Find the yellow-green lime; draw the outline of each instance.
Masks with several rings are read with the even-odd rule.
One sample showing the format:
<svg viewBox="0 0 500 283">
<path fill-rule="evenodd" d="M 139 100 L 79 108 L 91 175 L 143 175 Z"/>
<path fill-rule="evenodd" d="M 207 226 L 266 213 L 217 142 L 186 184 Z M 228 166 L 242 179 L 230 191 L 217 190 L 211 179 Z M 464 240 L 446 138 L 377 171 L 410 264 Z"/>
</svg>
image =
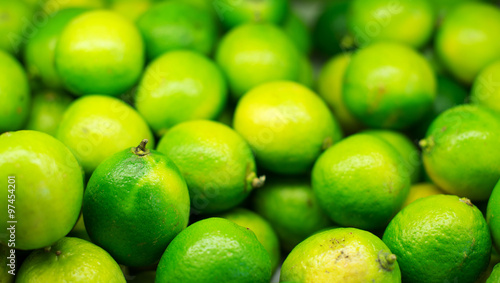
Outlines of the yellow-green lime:
<svg viewBox="0 0 500 283">
<path fill-rule="evenodd" d="M 153 4 L 154 0 L 109 0 L 109 8 L 114 11 L 122 15 L 130 20 L 135 22 L 140 16 L 150 9 Z"/>
<path fill-rule="evenodd" d="M 474 200 L 487 200 L 500 176 L 500 169 L 498 165 L 500 161 L 500 115 L 489 109 L 474 105 L 461 105 L 452 108 L 442 113 L 434 120 L 427 131 L 426 138 L 420 141 L 425 169 L 431 180 L 445 192 Z"/>
<path fill-rule="evenodd" d="M 221 282 L 256 283 L 270 282 L 272 269 L 269 254 L 258 240 L 253 232 L 228 220 L 220 218 L 209 218 L 195 223 L 182 231 L 171 243 L 167 248 L 158 265 L 155 282 L 161 283 L 172 282 L 196 282 L 217 283 Z"/>
<path fill-rule="evenodd" d="M 304 21 L 294 12 L 290 12 L 283 23 L 282 27 L 284 31 L 289 37 L 293 43 L 294 43 L 298 50 L 304 54 L 309 54 L 311 50 L 312 41 L 310 32 Z"/>
<path fill-rule="evenodd" d="M 264 247 L 268 251 L 271 261 L 272 270 L 275 270 L 281 260 L 280 245 L 277 234 L 269 223 L 261 216 L 254 212 L 247 209 L 241 208 L 236 208 L 219 216 L 219 217 L 224 218 L 233 222 L 243 227 L 250 229 L 256 236 L 259 241 Z"/>
<path fill-rule="evenodd" d="M 84 13 L 71 20 L 63 30 L 58 40 L 55 52 L 55 63 L 56 69 L 66 88 L 76 95 L 101 94 L 116 96 L 121 94 L 130 89 L 138 80 L 142 72 L 144 61 L 144 45 L 140 32 L 133 23 L 119 14 L 108 10 L 96 10 Z"/>
<path fill-rule="evenodd" d="M 230 0 L 220 0 L 213 3 L 213 7 L 223 25 L 228 29 L 230 29 L 242 24 L 251 23 L 264 23 L 279 24 L 283 22 L 288 14 L 289 10 L 289 1 L 285 0 L 261 0 L 257 1 L 249 0 L 241 0 L 237 2 Z"/>
<path fill-rule="evenodd" d="M 205 120 L 196 120 L 182 123 L 174 127 L 165 134 L 159 142 L 157 150 L 168 156 L 180 169 L 188 185 L 193 213 L 215 213 L 225 211 L 238 205 L 246 198 L 255 187 L 263 186 L 264 177 L 257 178 L 255 160 L 248 144 L 236 131 L 221 123 Z"/>
<path fill-rule="evenodd" d="M 399 260 L 379 238 L 369 232 L 354 228 L 334 228 L 315 234 L 299 244 L 288 256 L 284 262 L 281 271 L 280 282 L 303 282 L 307 283 L 318 282 L 340 282 L 344 283 L 353 282 L 401 283 L 401 272 L 398 264 Z"/>
<path fill-rule="evenodd" d="M 0 50 L 14 55 L 19 54 L 26 42 L 28 36 L 27 31 L 32 32 L 31 27 L 26 24 L 32 19 L 33 9 L 30 5 L 22 1 L 4 0 L 0 0 L 0 14 L 2 18 L 0 22 L 0 34 L 2 35 L 0 38 Z"/>
<path fill-rule="evenodd" d="M 354 44 L 353 39 L 349 34 L 347 26 L 347 19 L 348 11 L 351 1 L 349 0 L 338 0 L 329 2 L 327 6 L 323 10 L 317 19 L 316 23 L 314 25 L 313 34 L 312 34 L 315 47 L 322 53 L 329 56 L 332 56 L 342 51 L 350 50 Z"/>
<path fill-rule="evenodd" d="M 145 121 L 133 108 L 116 98 L 99 95 L 90 95 L 78 99 L 71 104 L 64 114 L 58 129 L 57 138 L 63 142 L 75 155 L 88 177 L 101 162 L 108 157 L 120 151 L 135 145 L 139 141 L 143 139 L 148 139 L 152 147 L 154 147 L 154 142 L 153 135 Z"/>
<path fill-rule="evenodd" d="M 33 251 L 23 263 L 16 278 L 16 282 L 22 283 L 33 282 L 73 282 L 77 283 L 92 282 L 125 283 L 125 278 L 119 266 L 111 256 L 104 250 L 98 246 L 90 242 L 77 238 L 66 237 L 43 249 Z"/>
<path fill-rule="evenodd" d="M 226 105 L 227 97 L 227 86 L 223 75 L 214 62 L 204 56 L 193 51 L 170 51 L 151 63 L 147 68 L 141 80 L 136 98 L 136 106 L 138 110 L 159 137 L 177 124 L 185 121 L 199 119 L 215 119 Z"/>
<path fill-rule="evenodd" d="M 55 14 L 59 11 L 64 9 L 73 8 L 81 8 L 100 9 L 105 8 L 107 4 L 108 0 L 70 0 L 72 1 L 66 0 L 40 0 L 39 3 L 41 10 L 46 12 L 49 15 Z"/>
<path fill-rule="evenodd" d="M 445 193 L 434 184 L 430 183 L 416 183 L 418 184 L 413 184 L 410 188 L 410 190 L 408 196 L 405 201 L 403 205 L 403 208 L 407 206 L 411 203 L 419 199 L 429 196 L 434 195 L 442 194 Z"/>
<path fill-rule="evenodd" d="M 438 24 L 445 18 L 447 14 L 455 8 L 455 6 L 459 5 L 463 3 L 475 1 L 482 1 L 480 0 L 432 0 L 434 1 L 429 1 L 434 7 L 435 10 L 437 15 Z"/>
<path fill-rule="evenodd" d="M 70 237 L 74 237 L 82 239 L 90 242 L 91 240 L 89 236 L 85 227 L 83 216 L 83 214 L 80 214 L 80 216 L 78 220 L 71 231 L 69 232 L 67 236 Z"/>
<path fill-rule="evenodd" d="M 307 55 L 305 55 L 301 57 L 301 63 L 299 75 L 297 82 L 311 89 L 313 88 L 314 84 L 314 68 L 313 64 L 309 59 Z"/>
<path fill-rule="evenodd" d="M 31 110 L 25 129 L 44 132 L 53 136 L 56 136 L 58 127 L 65 111 L 73 101 L 73 98 L 67 94 L 61 91 L 49 90 L 45 90 L 40 92 L 35 93 L 32 100 Z"/>
<path fill-rule="evenodd" d="M 490 228 L 492 239 L 495 246 L 498 250 L 500 247 L 500 181 L 498 181 L 488 201 L 486 215 L 488 224 Z"/>
<path fill-rule="evenodd" d="M 107 251 L 121 264 L 128 266 L 147 266 L 158 262 L 165 249 L 175 236 L 187 226 L 189 218 L 189 195 L 186 183 L 179 170 L 173 162 L 163 154 L 146 148 L 147 140 L 143 140 L 138 147 L 132 147 L 119 152 L 106 159 L 96 168 L 89 181 L 85 192 L 82 210 L 87 231 L 92 241 Z"/>
<path fill-rule="evenodd" d="M 202 9 L 190 4 L 179 1 L 166 1 L 166 2 L 155 4 L 142 15 L 137 21 L 137 25 L 144 39 L 146 50 L 148 60 L 152 60 L 169 51 L 183 49 L 192 50 L 207 55 L 211 54 L 216 42 L 218 30 L 215 20 L 210 14 Z"/>
<path fill-rule="evenodd" d="M 233 125 L 235 130 L 241 134 L 250 145 L 256 156 L 257 162 L 265 169 L 276 173 L 289 174 L 304 173 L 311 169 L 314 162 L 324 149 L 341 139 L 342 133 L 339 125 L 324 102 L 313 92 L 307 88 L 297 83 L 286 81 L 278 81 L 260 85 L 254 88 L 242 97 L 236 108 Z"/>
<path fill-rule="evenodd" d="M 369 230 L 384 228 L 390 220 L 400 209 L 408 194 L 410 186 L 410 178 L 407 167 L 402 166 L 404 160 L 396 149 L 382 139 L 372 135 L 362 133 L 353 135 L 337 143 L 322 154 L 315 163 L 312 173 L 312 186 L 319 203 L 333 221 L 342 226 L 349 226 Z"/>
<path fill-rule="evenodd" d="M 471 84 L 482 69 L 500 58 L 500 39 L 497 35 L 500 30 L 500 9 L 492 4 L 479 2 L 466 2 L 457 6 L 452 10 L 448 14 L 444 19 L 437 33 L 435 41 L 435 48 L 440 59 L 447 69 L 450 72 L 460 81 L 467 84 Z M 464 54 L 470 54 L 465 57 Z"/>
<path fill-rule="evenodd" d="M 277 233 L 282 248 L 287 252 L 291 251 L 295 246 L 316 232 L 326 228 L 332 226 L 332 222 L 320 206 L 312 190 L 310 182 L 307 180 L 292 178 L 269 178 L 264 187 L 256 190 L 252 199 L 252 206 L 254 210 L 268 221 Z"/>
<path fill-rule="evenodd" d="M 279 28 L 270 24 L 245 24 L 230 31 L 223 37 L 216 52 L 216 61 L 223 71 L 228 81 L 233 97 L 238 99 L 244 94 L 252 88 L 266 82 L 281 80 L 287 80 L 298 81 L 301 70 L 301 55 L 295 46 L 285 33 Z"/>
<path fill-rule="evenodd" d="M 458 281 L 463 282 L 474 282 L 488 266 L 491 249 L 491 240 L 487 224 L 480 210 L 471 203 L 468 199 L 450 195 L 436 195 L 420 199 L 412 203 L 399 212 L 389 224 L 383 236 L 383 240 L 397 257 L 401 270 L 403 282 L 422 282 L 437 283 Z"/>
<path fill-rule="evenodd" d="M 500 112 L 500 61 L 496 61 L 483 69 L 482 69 L 474 81 L 471 92 L 471 103 L 481 105 L 490 108 L 496 111 Z"/>
<path fill-rule="evenodd" d="M 365 47 L 353 54 L 344 76 L 342 98 L 347 107 L 355 117 L 370 127 L 400 129 L 406 128 L 419 121 L 431 107 L 436 95 L 436 82 L 433 70 L 423 56 L 405 45 L 392 42 L 380 42 Z"/>
<path fill-rule="evenodd" d="M 0 133 L 7 131 L 17 130 L 21 129 L 24 125 L 28 116 L 31 98 L 29 84 L 24 70 L 20 63 L 16 59 L 6 52 L 0 50 L 0 72 L 3 76 L 0 76 Z"/>
<path fill-rule="evenodd" d="M 5 212 L 0 215 L 0 228 L 3 232 L 0 236 L 0 242 L 12 248 L 27 250 L 40 248 L 48 246 L 66 235 L 76 223 L 81 209 L 83 193 L 83 182 L 81 170 L 77 161 L 69 149 L 56 139 L 47 134 L 34 131 L 18 131 L 0 134 L 0 176 L 5 183 L 0 195 L 2 199 L 0 208 Z M 13 213 L 8 213 L 8 208 L 12 209 Z M 15 229 L 6 230 L 14 225 Z M 19 221 L 13 224 L 7 221 Z"/>
</svg>

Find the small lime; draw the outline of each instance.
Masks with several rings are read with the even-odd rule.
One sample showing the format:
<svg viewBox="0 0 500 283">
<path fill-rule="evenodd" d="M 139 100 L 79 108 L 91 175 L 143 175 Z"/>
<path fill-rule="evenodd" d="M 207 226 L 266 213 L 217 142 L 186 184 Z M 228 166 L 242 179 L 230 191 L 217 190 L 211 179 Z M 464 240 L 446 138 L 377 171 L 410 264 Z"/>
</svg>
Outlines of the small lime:
<svg viewBox="0 0 500 283">
<path fill-rule="evenodd" d="M 46 90 L 46 91 L 37 92 L 33 97 L 30 115 L 25 128 L 29 130 L 34 130 L 44 132 L 53 136 L 56 136 L 58 127 L 65 111 L 69 106 L 73 100 L 73 98 L 67 94 L 61 91 Z"/>
<path fill-rule="evenodd" d="M 294 12 L 290 12 L 286 18 L 282 26 L 284 31 L 295 45 L 300 52 L 304 54 L 309 54 L 310 52 L 312 43 L 310 31 L 302 19 Z"/>
<path fill-rule="evenodd" d="M 229 0 L 220 0 L 213 2 L 213 6 L 220 20 L 225 27 L 229 29 L 247 23 L 266 23 L 279 24 L 283 22 L 287 15 L 289 10 L 289 1 L 285 0 L 261 0 L 257 1 L 251 0 L 241 0 L 237 1 Z"/>
<path fill-rule="evenodd" d="M 484 106 L 492 109 L 496 111 L 500 112 L 500 61 L 496 61 L 485 68 L 481 70 L 481 71 L 475 79 L 472 88 L 471 95 L 471 99 L 472 103 Z"/>
<path fill-rule="evenodd" d="M 419 183 L 417 184 L 413 184 L 410 188 L 410 190 L 407 198 L 406 199 L 404 205 L 403 203 L 403 208 L 407 206 L 411 203 L 419 199 L 429 196 L 434 195 L 443 194 L 443 191 L 440 189 L 435 185 L 431 183 Z"/>
</svg>

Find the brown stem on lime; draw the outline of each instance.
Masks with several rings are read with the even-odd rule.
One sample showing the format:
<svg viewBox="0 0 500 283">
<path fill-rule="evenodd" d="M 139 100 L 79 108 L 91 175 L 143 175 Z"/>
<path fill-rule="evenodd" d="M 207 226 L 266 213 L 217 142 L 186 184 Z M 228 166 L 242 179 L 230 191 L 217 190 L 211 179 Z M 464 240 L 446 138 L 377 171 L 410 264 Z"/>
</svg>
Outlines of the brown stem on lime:
<svg viewBox="0 0 500 283">
<path fill-rule="evenodd" d="M 463 197 L 464 198 L 460 198 L 459 200 L 464 203 L 468 205 L 469 206 L 473 207 L 474 206 L 472 202 L 467 198 Z"/>
<path fill-rule="evenodd" d="M 256 178 L 252 179 L 252 187 L 255 188 L 259 188 L 263 186 L 265 182 L 266 178 L 266 177 L 267 176 L 263 175 L 259 177 L 254 177 Z"/>
<path fill-rule="evenodd" d="M 149 154 L 149 150 L 145 148 L 149 140 L 145 139 L 143 140 L 142 140 L 140 144 L 134 149 L 134 153 L 139 156 L 143 156 Z"/>
<path fill-rule="evenodd" d="M 58 256 L 62 254 L 62 251 L 59 250 L 55 252 L 56 256 Z"/>
</svg>

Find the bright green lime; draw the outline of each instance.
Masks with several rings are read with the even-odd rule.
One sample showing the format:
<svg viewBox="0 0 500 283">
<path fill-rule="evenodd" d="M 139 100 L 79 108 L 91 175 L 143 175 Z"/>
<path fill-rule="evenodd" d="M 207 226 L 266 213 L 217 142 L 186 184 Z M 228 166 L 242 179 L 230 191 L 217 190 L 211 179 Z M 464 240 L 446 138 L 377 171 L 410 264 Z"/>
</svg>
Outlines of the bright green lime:
<svg viewBox="0 0 500 283">
<path fill-rule="evenodd" d="M 47 90 L 40 92 L 34 94 L 32 101 L 31 111 L 25 128 L 29 130 L 34 130 L 44 132 L 56 137 L 58 128 L 64 113 L 73 100 L 73 98 L 67 94 L 60 91 Z"/>
<path fill-rule="evenodd" d="M 286 18 L 282 26 L 284 31 L 289 37 L 293 43 L 294 43 L 298 50 L 304 54 L 309 54 L 310 52 L 312 43 L 310 31 L 302 19 L 295 13 L 291 12 Z"/>
<path fill-rule="evenodd" d="M 257 1 L 253 0 L 240 0 L 236 1 L 230 0 L 218 0 L 213 2 L 213 6 L 221 22 L 226 28 L 230 29 L 236 26 L 248 23 L 264 23 L 279 24 L 283 22 L 287 15 L 289 10 L 289 4 L 287 0 L 261 0 Z"/>
<path fill-rule="evenodd" d="M 492 64 L 481 70 L 481 71 L 475 79 L 472 88 L 471 95 L 471 99 L 472 103 L 484 106 L 492 109 L 496 111 L 500 112 L 500 61 L 496 61 L 496 62 Z"/>
<path fill-rule="evenodd" d="M 500 282 L 500 264 L 496 264 L 490 276 L 486 281 L 486 283 L 496 283 Z"/>
<path fill-rule="evenodd" d="M 500 248 L 500 180 L 494 188 L 490 197 L 488 201 L 486 217 L 487 217 L 487 221 L 490 228 L 492 239 L 494 244 L 497 249 Z"/>
<path fill-rule="evenodd" d="M 31 21 L 33 13 L 33 9 L 29 5 L 22 1 L 16 0 L 0 0 L 0 13 L 1 17 L 0 22 L 0 50 L 12 54 L 19 54 L 30 35 L 36 27 L 35 27 Z"/>
</svg>

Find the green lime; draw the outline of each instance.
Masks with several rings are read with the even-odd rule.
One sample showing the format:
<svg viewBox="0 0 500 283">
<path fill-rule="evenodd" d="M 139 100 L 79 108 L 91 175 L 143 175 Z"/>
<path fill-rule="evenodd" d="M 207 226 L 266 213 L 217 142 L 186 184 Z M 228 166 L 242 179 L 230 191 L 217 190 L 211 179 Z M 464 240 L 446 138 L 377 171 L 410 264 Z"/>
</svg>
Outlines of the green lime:
<svg viewBox="0 0 500 283">
<path fill-rule="evenodd" d="M 268 251 L 271 261 L 272 270 L 275 270 L 279 263 L 281 259 L 280 248 L 280 244 L 278 237 L 276 233 L 269 223 L 259 215 L 249 210 L 242 208 L 236 208 L 234 209 L 219 216 L 219 217 L 224 218 L 233 222 L 241 226 L 251 230 L 256 236 L 259 241 L 264 247 Z"/>
<path fill-rule="evenodd" d="M 58 11 L 70 8 L 85 8 L 98 9 L 105 8 L 106 4 L 107 4 L 108 0 L 39 0 L 39 4 L 42 8 L 39 10 L 45 11 L 49 15 L 53 14 L 55 15 Z"/>
<path fill-rule="evenodd" d="M 462 105 L 451 108 L 439 115 L 432 123 L 427 132 L 426 138 L 420 141 L 425 169 L 432 181 L 445 192 L 474 200 L 486 200 L 490 195 L 496 183 L 500 177 L 500 131 L 500 115 L 486 108 L 472 105 Z"/>
<path fill-rule="evenodd" d="M 52 88 L 61 88 L 63 85 L 59 74 L 56 69 L 54 56 L 57 43 L 63 30 L 70 21 L 88 10 L 84 8 L 71 8 L 59 11 L 48 19 L 47 23 L 39 29 L 27 43 L 24 52 L 24 59 L 26 63 L 26 68 L 31 78 L 40 80 L 43 85 Z"/>
<path fill-rule="evenodd" d="M 314 84 L 314 67 L 312 63 L 307 56 L 302 56 L 301 60 L 300 61 L 300 67 L 299 76 L 297 80 L 297 82 L 307 87 L 312 89 Z"/>
<path fill-rule="evenodd" d="M 282 248 L 287 252 L 291 251 L 295 246 L 316 232 L 333 225 L 325 212 L 321 209 L 313 192 L 309 181 L 298 179 L 269 178 L 264 187 L 255 191 L 252 201 L 252 205 L 256 212 L 261 215 L 269 222 L 276 232 L 279 238 Z"/>
<path fill-rule="evenodd" d="M 153 6 L 137 20 L 137 25 L 145 41 L 147 59 L 152 60 L 169 51 L 181 49 L 193 50 L 206 55 L 211 54 L 216 42 L 217 34 L 217 28 L 215 20 L 209 13 L 197 7 L 190 4 L 177 1 L 168 1 Z"/>
<path fill-rule="evenodd" d="M 77 238 L 66 237 L 43 249 L 37 250 L 31 253 L 20 268 L 16 281 L 20 283 L 31 282 L 107 282 L 111 283 L 126 282 L 123 274 L 119 266 L 109 254 L 101 248 L 87 241 Z"/>
<path fill-rule="evenodd" d="M 179 170 L 173 162 L 164 155 L 154 150 L 146 149 L 147 140 L 143 140 L 139 146 L 123 150 L 111 156 L 102 162 L 95 170 L 90 179 L 85 192 L 82 210 L 87 231 L 92 241 L 109 252 L 118 263 L 130 266 L 146 266 L 158 262 L 165 249 L 175 236 L 188 226 L 189 214 L 189 196 L 186 183 Z"/>
<path fill-rule="evenodd" d="M 84 223 L 83 214 L 80 214 L 80 216 L 77 222 L 70 232 L 67 236 L 70 237 L 74 237 L 78 238 L 91 242 L 91 240 L 88 234 Z"/>
<path fill-rule="evenodd" d="M 225 27 L 229 29 L 247 23 L 264 23 L 279 24 L 283 22 L 289 11 L 289 4 L 287 0 L 261 0 L 257 1 L 251 0 L 240 0 L 236 1 L 230 0 L 219 0 L 214 2 L 213 1 L 213 6 L 220 20 Z"/>
<path fill-rule="evenodd" d="M 30 115 L 25 128 L 29 130 L 34 130 L 44 132 L 53 136 L 56 136 L 58 128 L 64 113 L 74 99 L 65 93 L 60 91 L 46 90 L 44 91 L 38 92 L 33 96 Z"/>
<path fill-rule="evenodd" d="M 496 283 L 500 282 L 500 264 L 496 264 L 491 273 L 491 274 L 486 281 L 486 283 Z"/>
<path fill-rule="evenodd" d="M 383 228 L 400 209 L 408 194 L 410 186 L 410 178 L 407 170 L 403 165 L 403 159 L 396 149 L 382 139 L 368 134 L 355 134 L 337 143 L 322 154 L 315 163 L 312 173 L 312 186 L 319 203 L 333 221 L 342 226 L 358 227 L 365 230 Z"/>
<path fill-rule="evenodd" d="M 209 59 L 193 51 L 172 51 L 163 55 L 148 66 L 141 80 L 136 98 L 136 106 L 138 110 L 155 132 L 160 136 L 176 124 L 189 120 L 202 119 L 215 119 L 221 112 L 227 102 L 227 86 L 223 75 L 218 67 Z"/>
<path fill-rule="evenodd" d="M 403 208 L 407 206 L 411 203 L 419 199 L 429 196 L 434 195 L 443 194 L 443 191 L 440 189 L 435 185 L 431 183 L 416 183 L 418 184 L 413 184 L 410 188 L 408 196 L 406 199 L 404 205 L 403 203 Z"/>
<path fill-rule="evenodd" d="M 83 183 L 81 170 L 75 158 L 68 149 L 59 141 L 47 134 L 34 131 L 6 132 L 0 136 L 0 177 L 5 183 L 4 189 L 1 190 L 1 208 L 4 213 L 0 214 L 0 229 L 5 232 L 0 234 L 0 242 L 8 247 L 26 250 L 42 248 L 51 244 L 63 237 L 72 229 L 78 218 L 82 202 L 83 192 Z M 19 221 L 16 223 L 8 223 L 8 221 Z"/>
<path fill-rule="evenodd" d="M 298 51 L 292 42 L 284 32 L 279 28 L 269 24 L 246 24 L 232 30 L 223 37 L 216 52 L 216 61 L 224 72 L 228 80 L 234 98 L 239 98 L 252 88 L 263 83 L 278 80 L 289 80 L 298 81 L 301 68 L 301 57 Z"/>
<path fill-rule="evenodd" d="M 500 78 L 500 61 L 497 61 L 489 65 L 481 71 L 475 79 L 472 87 L 471 96 L 471 100 L 473 104 L 477 104 L 486 107 L 490 108 L 496 111 L 500 111 L 500 84 L 499 86 Z"/>
<path fill-rule="evenodd" d="M 494 188 L 490 197 L 488 201 L 487 210 L 486 217 L 487 215 L 487 221 L 489 225 L 493 242 L 496 248 L 500 248 L 500 180 Z"/>
<path fill-rule="evenodd" d="M 398 213 L 390 223 L 384 233 L 383 240 L 397 257 L 401 270 L 403 282 L 422 282 L 437 283 L 458 281 L 463 282 L 474 282 L 487 267 L 490 259 L 491 241 L 487 224 L 480 211 L 467 199 L 449 195 L 436 195 L 420 199 L 412 203 Z"/>
<path fill-rule="evenodd" d="M 280 281 L 301 282 L 360 282 L 401 283 L 401 274 L 396 257 L 378 237 L 369 232 L 353 228 L 335 228 L 314 235 L 299 244 L 288 256 L 284 262 L 281 271 Z"/>
<path fill-rule="evenodd" d="M 341 126 L 346 133 L 353 133 L 359 131 L 363 126 L 360 121 L 354 117 L 348 108 L 346 107 L 342 97 L 343 87 L 343 81 L 344 75 L 351 58 L 351 53 L 342 53 L 329 60 L 322 68 L 320 72 L 317 84 L 318 93 L 324 100 L 332 110 L 335 116 L 338 120 Z"/>
<path fill-rule="evenodd" d="M 167 248 L 159 263 L 156 276 L 156 282 L 204 282 L 209 283 L 214 282 L 230 282 L 248 283 L 269 282 L 271 278 L 271 264 L 269 254 L 258 240 L 253 232 L 228 220 L 220 218 L 209 218 L 192 224 L 178 235 Z"/>
<path fill-rule="evenodd" d="M 187 182 L 191 199 L 191 205 L 194 213 L 215 213 L 224 211 L 239 205 L 249 194 L 253 188 L 263 186 L 263 177 L 257 178 L 255 162 L 250 147 L 240 135 L 227 126 L 217 122 L 202 120 L 181 123 L 168 131 L 159 142 L 157 150 L 168 156 L 179 168 Z"/>
<path fill-rule="evenodd" d="M 402 168 L 410 174 L 410 179 L 412 184 L 416 183 L 420 180 L 421 172 L 421 165 L 422 163 L 420 153 L 416 145 L 407 137 L 403 134 L 399 132 L 388 130 L 367 130 L 362 133 L 373 135 L 385 141 L 391 145 L 400 154 L 403 159 Z"/>
<path fill-rule="evenodd" d="M 11 56 L 11 55 L 0 50 L 0 72 L 3 76 L 0 76 L 0 102 L 0 133 L 7 131 L 18 130 L 24 126 L 28 116 L 31 97 L 28 81 L 24 70 L 17 60 Z"/>
<path fill-rule="evenodd" d="M 234 129 L 242 135 L 252 148 L 260 165 L 267 170 L 278 173 L 289 174 L 305 173 L 311 168 L 314 162 L 324 149 L 338 141 L 342 135 L 340 127 L 324 102 L 312 91 L 297 83 L 285 81 L 278 81 L 259 85 L 247 93 L 239 102 L 235 111 L 234 122 Z"/>
<path fill-rule="evenodd" d="M 457 6 L 463 3 L 474 1 L 483 1 L 481 0 L 432 0 L 434 1 L 429 1 L 434 7 L 435 10 L 438 16 L 438 24 L 443 18 L 444 20 L 445 16 Z"/>
<path fill-rule="evenodd" d="M 78 99 L 70 105 L 64 114 L 58 129 L 57 138 L 70 148 L 80 163 L 88 177 L 101 162 L 108 157 L 124 149 L 132 146 L 142 139 L 148 139 L 153 146 L 154 143 L 153 136 L 148 126 L 144 120 L 133 108 L 116 98 L 98 95 L 90 95 Z"/>
<path fill-rule="evenodd" d="M 302 19 L 294 12 L 290 12 L 286 18 L 282 26 L 283 30 L 289 37 L 299 51 L 304 54 L 309 54 L 310 52 L 312 43 L 310 31 Z"/>
<path fill-rule="evenodd" d="M 0 34 L 2 35 L 0 38 L 0 50 L 14 55 L 20 53 L 27 39 L 34 31 L 35 28 L 30 21 L 33 13 L 33 8 L 29 5 L 22 1 L 4 0 L 0 0 Z"/>
<path fill-rule="evenodd" d="M 147 11 L 148 11 L 153 4 L 153 0 L 109 0 L 109 8 L 114 11 L 122 15 L 131 21 L 136 22 L 138 18 L 142 15 Z"/>
<path fill-rule="evenodd" d="M 500 9 L 490 4 L 478 2 L 465 2 L 450 11 L 443 21 L 437 33 L 435 41 L 435 48 L 439 57 L 447 69 L 459 80 L 467 84 L 471 84 L 475 78 L 482 69 L 500 58 L 500 39 L 497 34 L 500 29 Z"/>
<path fill-rule="evenodd" d="M 392 41 L 397 42 L 411 46 L 415 48 L 420 48 L 428 42 L 433 34 L 435 23 L 435 13 L 430 0 L 400 0 L 397 2 L 390 0 L 352 0 L 350 6 L 348 20 L 348 28 L 357 46 L 365 46 L 373 42 L 386 41 Z"/>
<path fill-rule="evenodd" d="M 144 61 L 144 47 L 142 38 L 140 33 L 133 23 L 117 13 L 106 10 L 97 10 L 81 14 L 68 23 L 60 35 L 55 52 L 55 63 L 56 69 L 66 88 L 76 95 L 95 94 L 100 94 L 117 96 L 130 89 L 138 80 L 142 72 Z"/>
<path fill-rule="evenodd" d="M 370 127 L 379 127 L 395 129 L 401 129 L 410 126 L 421 119 L 431 107 L 436 95 L 436 84 L 435 75 L 429 64 L 422 55 L 410 48 L 401 44 L 380 42 L 373 44 L 354 53 L 346 71 L 343 83 L 343 101 L 354 116 Z"/>
<path fill-rule="evenodd" d="M 11 249 L 5 245 L 0 245 L 0 263 L 2 267 L 0 269 L 0 282 L 5 283 L 10 283 L 14 282 L 15 277 L 14 276 L 17 272 L 18 268 L 17 267 L 17 256 L 15 253 L 11 253 L 12 250 L 15 251 L 15 249 Z"/>
<path fill-rule="evenodd" d="M 338 1 L 333 1 L 327 6 L 324 9 L 316 21 L 313 31 L 313 40 L 316 47 L 320 52 L 330 56 L 349 49 L 353 46 L 352 38 L 348 37 L 347 22 L 347 17 L 349 6 L 351 2 L 350 0 L 336 0 Z"/>
</svg>

